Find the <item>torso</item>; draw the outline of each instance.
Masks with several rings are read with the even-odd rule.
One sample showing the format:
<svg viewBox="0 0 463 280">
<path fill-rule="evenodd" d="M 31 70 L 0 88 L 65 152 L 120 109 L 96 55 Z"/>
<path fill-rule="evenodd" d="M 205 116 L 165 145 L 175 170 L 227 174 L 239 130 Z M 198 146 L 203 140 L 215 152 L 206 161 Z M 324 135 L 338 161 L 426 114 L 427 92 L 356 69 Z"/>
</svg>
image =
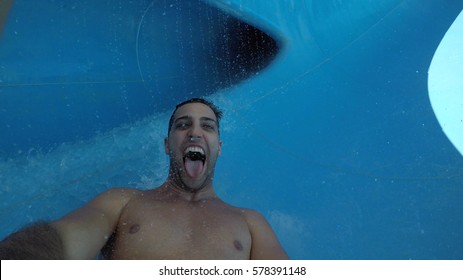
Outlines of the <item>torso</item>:
<svg viewBox="0 0 463 280">
<path fill-rule="evenodd" d="M 219 199 L 215 197 L 198 201 L 185 201 L 165 194 L 156 189 L 149 191 L 139 192 L 130 200 L 122 212 L 114 237 L 113 249 L 110 257 L 116 259 L 249 259 L 251 248 L 251 235 L 244 214 L 244 210 L 230 206 Z"/>
</svg>

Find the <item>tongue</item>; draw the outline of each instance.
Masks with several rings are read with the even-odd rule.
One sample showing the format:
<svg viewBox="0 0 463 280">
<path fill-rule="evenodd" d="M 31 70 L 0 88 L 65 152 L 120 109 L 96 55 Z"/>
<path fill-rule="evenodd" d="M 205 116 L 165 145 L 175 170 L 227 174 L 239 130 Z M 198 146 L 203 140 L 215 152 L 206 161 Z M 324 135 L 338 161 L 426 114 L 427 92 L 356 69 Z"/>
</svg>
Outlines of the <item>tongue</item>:
<svg viewBox="0 0 463 280">
<path fill-rule="evenodd" d="M 191 177 L 195 178 L 199 176 L 202 173 L 203 169 L 204 166 L 202 161 L 200 160 L 196 160 L 194 161 L 187 157 L 186 159 L 185 157 L 185 167 L 187 174 Z"/>
</svg>

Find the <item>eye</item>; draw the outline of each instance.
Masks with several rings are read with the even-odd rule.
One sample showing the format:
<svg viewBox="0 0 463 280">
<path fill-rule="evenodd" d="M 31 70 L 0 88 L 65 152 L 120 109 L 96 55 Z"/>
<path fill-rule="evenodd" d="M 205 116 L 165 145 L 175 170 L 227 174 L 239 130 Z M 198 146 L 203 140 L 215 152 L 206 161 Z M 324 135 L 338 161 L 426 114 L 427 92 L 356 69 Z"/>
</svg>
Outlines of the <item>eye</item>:
<svg viewBox="0 0 463 280">
<path fill-rule="evenodd" d="M 178 129 L 184 129 L 188 128 L 191 124 L 190 122 L 186 121 L 180 121 L 176 123 L 175 128 Z"/>
<path fill-rule="evenodd" d="M 214 131 L 215 129 L 215 125 L 212 123 L 203 123 L 202 126 L 204 129 Z"/>
</svg>

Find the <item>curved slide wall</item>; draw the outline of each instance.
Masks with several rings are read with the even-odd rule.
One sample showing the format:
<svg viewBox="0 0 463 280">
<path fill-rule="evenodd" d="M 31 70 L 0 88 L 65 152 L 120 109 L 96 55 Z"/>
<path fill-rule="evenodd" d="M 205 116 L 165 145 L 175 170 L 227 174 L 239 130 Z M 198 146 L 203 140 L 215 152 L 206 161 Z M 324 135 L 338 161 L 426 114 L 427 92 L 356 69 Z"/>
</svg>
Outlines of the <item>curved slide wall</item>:
<svg viewBox="0 0 463 280">
<path fill-rule="evenodd" d="M 461 259 L 463 227 L 463 158 L 451 136 L 445 131 L 428 87 L 428 68 L 430 85 L 435 71 L 430 65 L 441 41 L 463 7 L 462 1 L 441 0 L 337 1 L 162 1 L 133 1 L 123 6 L 120 1 L 107 1 L 103 4 L 92 1 L 42 1 L 43 6 L 25 0 L 14 2 L 5 22 L 0 43 L 0 123 L 2 131 L 0 159 L 0 216 L 2 236 L 34 220 L 56 218 L 81 205 L 96 194 L 112 186 L 152 187 L 162 182 L 167 174 L 167 159 L 161 146 L 172 105 L 188 96 L 205 94 L 223 108 L 225 116 L 222 126 L 223 152 L 218 164 L 215 187 L 225 200 L 236 205 L 257 209 L 267 217 L 291 257 L 299 259 Z M 259 42 L 259 47 L 235 48 L 243 42 Z M 240 61 L 247 52 L 256 54 Z"/>
<path fill-rule="evenodd" d="M 462 11 L 447 32 L 440 44 L 433 58 L 429 71 L 428 83 L 430 100 L 437 118 L 443 130 L 457 150 L 463 155 L 463 81 L 460 76 L 463 72 L 463 53 L 460 48 L 463 44 L 463 13 Z"/>
</svg>

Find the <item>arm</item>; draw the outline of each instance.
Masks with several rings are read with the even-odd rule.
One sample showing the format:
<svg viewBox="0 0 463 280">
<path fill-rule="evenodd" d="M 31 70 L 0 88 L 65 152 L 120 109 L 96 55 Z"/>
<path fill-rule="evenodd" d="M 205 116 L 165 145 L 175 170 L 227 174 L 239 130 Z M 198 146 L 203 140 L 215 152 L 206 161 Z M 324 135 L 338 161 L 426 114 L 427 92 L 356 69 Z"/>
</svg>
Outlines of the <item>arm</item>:
<svg viewBox="0 0 463 280">
<path fill-rule="evenodd" d="M 285 260 L 289 257 L 281 246 L 277 238 L 270 225 L 262 215 L 255 211 L 246 211 L 245 217 L 249 226 L 252 238 L 251 259 L 268 259 Z"/>
<path fill-rule="evenodd" d="M 5 260 L 25 260 L 42 259 L 47 260 L 60 259 L 64 259 L 64 253 L 62 241 L 56 229 L 45 222 L 38 222 L 17 232 L 9 236 L 0 243 L 0 259 Z"/>
<path fill-rule="evenodd" d="M 98 253 L 105 244 L 117 226 L 121 212 L 132 196 L 139 191 L 131 189 L 115 188 L 117 189 L 111 189 L 99 195 L 83 207 L 50 224 L 59 231 L 58 232 L 62 240 L 66 259 L 94 259 Z"/>
<path fill-rule="evenodd" d="M 117 225 L 120 214 L 125 206 L 136 191 L 128 189 L 112 189 L 99 195 L 83 207 L 72 212 L 59 220 L 49 223 L 41 222 L 11 235 L 0 243 L 0 255 L 2 259 L 91 259 L 95 257 L 103 246 Z"/>
</svg>

